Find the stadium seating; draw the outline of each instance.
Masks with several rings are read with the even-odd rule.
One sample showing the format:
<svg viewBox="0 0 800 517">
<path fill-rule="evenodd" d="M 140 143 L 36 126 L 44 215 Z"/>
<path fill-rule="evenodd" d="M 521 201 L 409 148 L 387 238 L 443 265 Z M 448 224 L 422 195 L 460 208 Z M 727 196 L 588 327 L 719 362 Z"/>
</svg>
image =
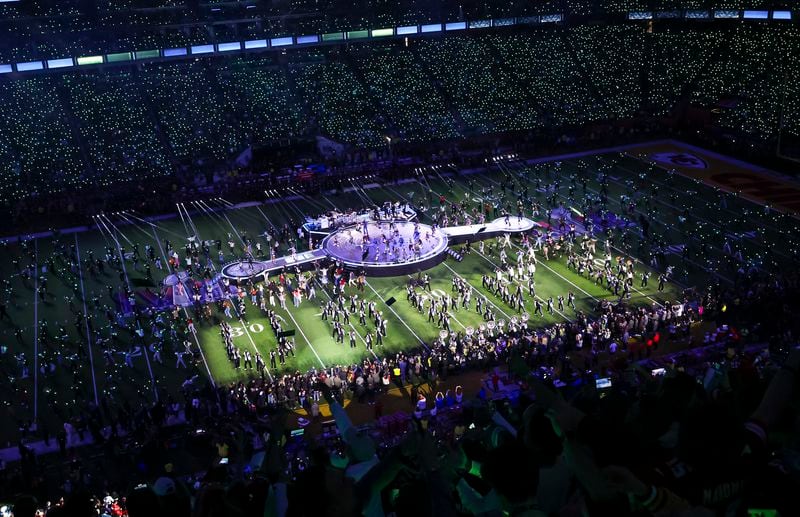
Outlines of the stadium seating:
<svg viewBox="0 0 800 517">
<path fill-rule="evenodd" d="M 642 28 L 635 26 L 616 25 L 612 26 L 582 26 L 571 29 L 568 36 L 576 57 L 577 63 L 595 90 L 599 98 L 606 108 L 608 118 L 623 118 L 632 116 L 640 109 L 642 100 L 641 85 L 639 78 L 640 66 L 643 61 L 643 47 Z"/>
<path fill-rule="evenodd" d="M 132 73 L 119 73 L 109 77 L 93 75 L 64 76 L 64 82 L 69 91 L 71 106 L 95 174 L 94 183 L 98 185 L 107 185 L 128 180 L 168 174 L 171 168 L 162 144 L 158 141 L 153 118 L 148 111 L 140 90 L 128 88 L 135 80 Z"/>
<path fill-rule="evenodd" d="M 240 151 L 243 142 L 242 127 L 235 119 L 233 105 L 239 100 L 220 94 L 214 73 L 207 62 L 198 61 L 178 64 L 158 64 L 151 66 L 141 75 L 142 87 L 150 95 L 160 124 L 165 132 L 177 159 L 197 164 L 209 159 L 226 159 Z"/>
<path fill-rule="evenodd" d="M 649 32 L 643 25 L 618 23 L 457 34 L 334 47 L 310 47 L 286 52 L 138 64 L 36 77 L 6 75 L 0 84 L 0 114 L 9 137 L 0 142 L 4 163 L 0 200 L 21 199 L 29 195 L 166 175 L 191 165 L 227 167 L 248 146 L 322 135 L 344 144 L 348 151 L 386 149 L 386 136 L 414 143 L 491 133 L 576 127 L 600 121 L 674 115 L 677 103 L 690 103 L 706 111 L 712 124 L 727 133 L 773 145 L 779 136 L 800 137 L 800 103 L 795 78 L 800 72 L 800 32 L 791 25 L 741 25 L 714 29 L 663 27 Z M 126 31 L 118 35 L 88 38 L 79 33 L 57 40 L 39 35 L 22 45 L 1 44 L 0 55 L 5 62 L 20 62 L 48 57 L 188 46 L 214 39 L 221 41 L 269 36 L 268 24 L 252 24 L 207 30 L 197 26 Z M 321 24 L 314 16 L 305 21 L 312 32 L 337 23 L 334 14 Z M 387 24 L 402 12 L 386 9 L 373 14 Z M 339 28 L 364 27 L 352 19 Z M 438 16 L 439 10 L 430 8 L 427 15 Z"/>
<path fill-rule="evenodd" d="M 290 64 L 290 72 L 300 91 L 303 104 L 320 131 L 333 139 L 361 146 L 374 147 L 385 145 L 384 136 L 386 132 L 385 122 L 376 117 L 375 108 L 368 95 L 366 87 L 358 82 L 352 71 L 343 62 L 327 61 L 323 63 L 312 63 L 298 62 Z"/>
<path fill-rule="evenodd" d="M 651 64 L 647 68 L 649 88 L 648 108 L 653 114 L 664 115 L 670 113 L 676 99 L 682 95 L 683 91 L 703 70 L 718 49 L 722 39 L 721 33 L 713 31 L 685 31 L 665 30 L 647 35 L 647 62 Z"/>
<path fill-rule="evenodd" d="M 356 60 L 364 75 L 365 82 L 376 97 L 381 100 L 401 138 L 410 141 L 425 141 L 452 138 L 459 135 L 455 119 L 423 68 L 416 61 L 410 52 L 403 50 L 397 51 L 391 46 L 377 48 L 372 51 L 360 53 Z"/>
<path fill-rule="evenodd" d="M 741 26 L 725 37 L 725 45 L 721 47 L 716 58 L 705 67 L 690 92 L 690 101 L 719 111 L 719 125 L 740 135 L 762 140 L 774 139 L 777 135 L 779 120 L 786 92 L 784 86 L 791 84 L 790 74 L 797 69 L 796 49 L 794 53 L 789 43 L 796 40 L 795 29 Z"/>
<path fill-rule="evenodd" d="M 417 54 L 426 65 L 431 74 L 441 85 L 464 122 L 468 130 L 481 133 L 534 128 L 538 126 L 538 112 L 530 102 L 527 89 L 522 87 L 510 68 L 504 67 L 497 62 L 487 39 L 476 39 L 464 37 L 453 37 L 435 40 L 420 40 L 417 44 Z"/>
<path fill-rule="evenodd" d="M 298 107 L 287 93 L 289 88 L 285 70 L 267 59 L 259 57 L 252 59 L 234 59 L 221 66 L 216 70 L 222 94 L 230 98 L 239 100 L 232 106 L 236 111 L 236 120 L 240 127 L 240 132 L 246 135 L 247 142 L 258 142 L 265 143 L 297 135 L 303 130 L 301 117 Z"/>
<path fill-rule="evenodd" d="M 57 90 L 58 77 L 36 77 L 0 83 L 0 132 L 0 142 L 2 185 L 0 199 L 5 202 L 74 187 L 86 181 L 86 169 L 81 157 L 79 147 L 69 124 L 69 118 Z"/>
<path fill-rule="evenodd" d="M 585 84 L 561 32 L 544 31 L 531 34 L 500 36 L 491 39 L 500 55 L 529 90 L 546 124 L 561 126 L 568 126 L 598 119 L 601 115 L 596 101 Z"/>
</svg>

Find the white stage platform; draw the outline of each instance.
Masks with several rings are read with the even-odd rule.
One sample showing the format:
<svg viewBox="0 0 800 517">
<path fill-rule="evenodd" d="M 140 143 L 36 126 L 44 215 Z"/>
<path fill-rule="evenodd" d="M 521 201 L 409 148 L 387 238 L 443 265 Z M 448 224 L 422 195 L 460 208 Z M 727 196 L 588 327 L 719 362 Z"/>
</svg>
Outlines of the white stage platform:
<svg viewBox="0 0 800 517">
<path fill-rule="evenodd" d="M 517 233 L 530 231 L 539 225 L 532 220 L 524 217 L 511 216 L 507 218 L 498 218 L 488 223 L 446 227 L 442 229 L 452 241 L 462 242 L 466 240 L 481 240 L 506 233 Z"/>
<path fill-rule="evenodd" d="M 392 276 L 421 271 L 435 266 L 446 258 L 448 246 L 467 241 L 473 242 L 509 233 L 520 233 L 530 231 L 539 226 L 532 219 L 511 216 L 496 219 L 487 223 L 447 227 L 434 230 L 431 226 L 406 220 L 392 221 L 365 219 L 345 227 L 341 227 L 326 236 L 323 240 L 320 248 L 290 256 L 280 257 L 273 261 L 243 260 L 228 263 L 222 269 L 222 276 L 232 281 L 240 281 L 258 277 L 288 267 L 310 265 L 315 261 L 327 258 L 338 262 L 349 268 L 365 270 L 371 276 Z"/>
</svg>

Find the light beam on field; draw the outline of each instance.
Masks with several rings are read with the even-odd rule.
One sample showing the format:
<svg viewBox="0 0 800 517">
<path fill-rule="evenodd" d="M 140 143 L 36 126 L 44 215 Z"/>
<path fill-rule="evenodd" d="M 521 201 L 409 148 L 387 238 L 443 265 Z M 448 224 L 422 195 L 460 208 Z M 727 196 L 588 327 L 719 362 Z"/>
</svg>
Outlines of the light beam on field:
<svg viewBox="0 0 800 517">
<path fill-rule="evenodd" d="M 106 218 L 105 219 L 115 232 L 119 234 L 126 242 L 132 246 L 135 244 L 122 232 L 122 231 L 107 215 L 103 214 L 102 217 Z"/>
</svg>

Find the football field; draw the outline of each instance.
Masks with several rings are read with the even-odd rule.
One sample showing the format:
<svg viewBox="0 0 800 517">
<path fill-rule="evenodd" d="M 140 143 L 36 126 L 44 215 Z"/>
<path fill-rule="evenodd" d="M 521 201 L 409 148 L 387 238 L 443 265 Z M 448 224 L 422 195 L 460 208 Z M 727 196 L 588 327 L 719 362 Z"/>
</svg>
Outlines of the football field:
<svg viewBox="0 0 800 517">
<path fill-rule="evenodd" d="M 155 311 L 165 271 L 157 268 L 144 249 L 167 263 L 170 246 L 181 253 L 190 235 L 204 241 L 220 239 L 225 261 L 234 260 L 225 243 L 251 237 L 268 247 L 264 232 L 277 235 L 286 224 L 292 234 L 307 216 L 314 217 L 330 209 L 360 208 L 386 201 L 407 201 L 419 208 L 420 222 L 432 224 L 432 212 L 462 202 L 470 210 L 487 202 L 515 211 L 521 198 L 526 216 L 531 217 L 534 203 L 540 207 L 536 220 L 545 225 L 547 206 L 567 210 L 582 221 L 605 200 L 612 239 L 612 255 L 635 258 L 636 275 L 630 304 L 650 306 L 681 298 L 684 288 L 703 289 L 713 282 L 729 283 L 737 267 L 791 267 L 796 261 L 797 219 L 774 212 L 767 212 L 750 201 L 726 195 L 699 182 L 614 152 L 539 164 L 507 160 L 485 173 L 468 174 L 449 166 L 429 167 L 414 180 L 395 184 L 371 184 L 310 197 L 281 193 L 284 200 L 254 192 L 252 197 L 266 202 L 237 207 L 220 198 L 186 202 L 169 217 L 147 220 L 132 212 L 97 215 L 97 228 L 5 244 L 0 263 L 5 281 L 3 296 L 9 316 L 0 321 L 2 420 L 15 423 L 0 433 L 2 440 L 16 440 L 18 424 L 35 420 L 55 433 L 63 422 L 91 404 L 134 408 L 158 399 L 176 398 L 187 380 L 200 387 L 206 378 L 218 385 L 256 378 L 255 369 L 234 368 L 221 339 L 218 322 L 228 318 L 215 306 L 208 322 L 190 308 L 158 308 L 160 316 L 152 326 L 146 318 L 119 317 L 131 303 L 120 295 L 120 285 L 129 285 L 135 305 Z M 372 320 L 361 326 L 355 317 L 350 322 L 357 335 L 357 347 L 334 341 L 332 322 L 321 319 L 322 307 L 333 295 L 330 286 L 317 285 L 317 298 L 275 310 L 284 330 L 294 329 L 295 355 L 264 374 L 273 380 L 296 371 L 345 365 L 425 346 L 439 336 L 440 329 L 406 301 L 407 277 L 368 278 L 363 292 L 349 286 L 345 292 L 375 303 L 388 323 L 387 338 L 370 352 L 365 345 L 365 334 L 376 332 Z M 618 296 L 567 266 L 566 257 L 537 258 L 536 295 L 542 300 L 574 293 L 576 307 L 536 316 L 529 295 L 524 308 L 513 308 L 481 284 L 482 274 L 493 274 L 501 261 L 493 238 L 481 254 L 476 244 L 461 262 L 450 258 L 426 272 L 431 276 L 431 297 L 450 295 L 454 276 L 468 281 L 475 297 L 484 297 L 497 318 L 506 321 L 524 312 L 530 315 L 529 327 L 542 327 L 574 319 L 577 310 L 592 315 L 600 300 L 616 301 Z M 230 319 L 236 347 L 267 358 L 278 342 L 266 317 L 247 298 L 245 314 Z M 452 332 L 465 332 L 486 322 L 472 307 L 450 311 Z M 674 273 L 663 291 L 657 290 L 659 273 L 671 265 Z M 175 364 L 188 339 L 192 353 L 182 366 Z M 597 224 L 599 260 L 606 235 Z M 640 274 L 651 271 L 649 285 L 640 288 Z M 508 258 L 513 262 L 520 242 L 515 238 Z M 188 332 L 185 322 L 192 317 L 198 332 Z M 87 262 L 100 259 L 104 267 L 87 267 Z M 160 334 L 163 350 L 150 346 Z M 211 252 L 217 271 L 220 267 L 215 246 Z M 649 239 L 644 237 L 642 222 L 646 216 Z M 288 243 L 283 242 L 280 251 L 288 254 Z M 119 262 L 119 271 L 107 263 Z"/>
</svg>

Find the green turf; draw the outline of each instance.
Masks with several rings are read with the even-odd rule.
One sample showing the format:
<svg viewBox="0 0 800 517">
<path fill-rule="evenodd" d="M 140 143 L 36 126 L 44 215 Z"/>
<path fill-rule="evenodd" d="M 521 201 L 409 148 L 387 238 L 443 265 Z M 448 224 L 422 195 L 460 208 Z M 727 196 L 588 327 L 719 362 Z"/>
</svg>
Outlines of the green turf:
<svg viewBox="0 0 800 517">
<path fill-rule="evenodd" d="M 157 393 L 162 397 L 177 396 L 186 377 L 212 378 L 217 383 L 239 382 L 254 376 L 252 371 L 236 370 L 227 358 L 216 323 L 200 325 L 196 336 L 189 335 L 182 324 L 176 340 L 169 340 L 160 365 L 145 346 L 129 367 L 122 361 L 136 330 L 130 319 L 119 325 L 107 320 L 104 307 L 114 307 L 106 286 L 119 287 L 119 273 L 109 268 L 102 274 L 80 273 L 68 263 L 55 258 L 58 247 L 76 247 L 85 262 L 90 252 L 104 258 L 106 245 L 115 247 L 115 239 L 128 251 L 137 243 L 143 256 L 145 245 L 153 246 L 158 257 L 166 255 L 166 239 L 181 252 L 188 234 L 195 233 L 203 239 L 239 240 L 241 233 L 253 237 L 289 224 L 292 232 L 304 215 L 315 215 L 334 206 L 346 208 L 405 197 L 424 205 L 444 194 L 450 202 L 480 197 L 483 189 L 491 189 L 504 205 L 514 206 L 517 191 L 527 182 L 538 201 L 544 205 L 546 196 L 535 189 L 537 176 L 544 185 L 560 180 L 557 200 L 573 207 L 568 188 L 578 168 L 577 160 L 567 160 L 558 171 L 508 164 L 500 171 L 451 179 L 429 174 L 428 181 L 369 187 L 360 192 L 322 194 L 316 197 L 206 213 L 200 204 L 187 203 L 180 216 L 145 224 L 134 214 L 109 215 L 102 229 L 30 241 L 27 253 L 19 243 L 6 245 L 0 260 L 0 273 L 9 280 L 4 289 L 11 321 L 0 322 L 0 342 L 9 350 L 0 356 L 3 421 L 16 423 L 35 417 L 54 433 L 62 421 L 93 400 L 130 401 L 131 406 L 152 401 Z M 607 186 L 610 209 L 620 211 L 622 194 L 637 198 L 636 214 L 650 210 L 642 195 L 658 185 L 653 204 L 659 210 L 651 228 L 670 243 L 687 243 L 692 253 L 687 261 L 678 254 L 667 254 L 665 263 L 675 266 L 678 283 L 669 283 L 665 292 L 658 292 L 655 272 L 648 287 L 639 289 L 638 272 L 650 269 L 648 248 L 638 233 L 616 243 L 639 260 L 632 304 L 648 305 L 678 298 L 684 286 L 705 286 L 714 275 L 729 277 L 729 259 L 722 251 L 726 232 L 746 232 L 758 227 L 754 238 L 733 239 L 733 247 L 740 247 L 748 260 L 792 264 L 797 234 L 795 220 L 764 212 L 745 200 L 730 198 L 727 208 L 719 208 L 719 193 L 684 178 L 656 170 L 640 179 L 647 166 L 630 158 L 608 155 L 583 159 L 589 164 L 588 192 L 600 192 L 596 171 L 606 165 L 612 178 Z M 374 356 L 364 347 L 363 336 L 374 329 L 371 321 L 363 328 L 354 316 L 351 321 L 359 336 L 356 349 L 334 342 L 331 323 L 320 320 L 321 305 L 332 293 L 318 287 L 316 300 L 303 302 L 300 308 L 276 309 L 286 328 L 295 328 L 296 357 L 289 357 L 286 366 L 269 372 L 272 377 L 297 370 L 352 363 Z M 406 302 L 406 277 L 392 278 L 369 278 L 366 290 L 358 296 L 375 301 L 388 321 L 388 339 L 373 351 L 380 356 L 417 347 L 436 338 L 440 330 Z M 615 300 L 613 293 L 568 269 L 564 258 L 543 261 L 541 255 L 536 275 L 537 295 L 544 299 L 575 292 L 577 309 L 591 314 L 600 299 Z M 519 313 L 481 286 L 481 274 L 491 273 L 499 262 L 498 254 L 479 254 L 476 249 L 461 262 L 449 260 L 429 270 L 434 293 L 450 292 L 453 274 L 465 278 L 479 295 L 485 296 L 497 316 L 506 320 Z M 277 343 L 266 319 L 248 302 L 246 322 L 230 321 L 236 329 L 235 346 L 260 353 L 268 364 L 268 352 Z M 48 263 L 48 298 L 43 302 L 36 300 L 32 280 L 25 281 L 11 264 L 16 258 L 23 268 L 29 265 L 41 272 Z M 201 353 L 183 369 L 176 369 L 173 349 L 182 349 L 184 339 L 200 344 Z M 451 311 L 452 331 L 480 325 L 484 320 L 472 309 Z M 46 319 L 51 336 L 64 326 L 66 338 L 34 341 L 35 309 L 40 323 Z M 574 318 L 575 311 L 568 307 L 564 311 L 531 318 L 531 325 L 542 326 Z M 39 363 L 57 365 L 55 373 L 38 372 L 34 397 L 34 348 L 39 349 Z M 24 351 L 32 371 L 29 377 L 21 380 L 14 356 Z M 133 284 L 145 281 L 145 273 L 126 260 L 125 273 Z M 95 330 L 89 337 L 75 325 L 77 313 L 90 317 Z M 7 440 L 16 439 L 16 425 L 10 425 L 0 435 Z M 687 223 L 677 221 L 685 208 L 691 216 Z M 206 201 L 208 207 L 223 208 L 223 202 Z M 533 301 L 527 298 L 525 310 L 533 315 Z M 582 195 L 581 183 L 576 181 L 575 198 Z M 22 330 L 21 344 L 14 335 L 17 326 Z M 398 301 L 390 307 L 383 302 L 392 296 Z M 112 349 L 113 363 L 107 361 L 105 351 Z M 503 196 L 499 185 L 505 181 L 509 187 Z M 164 274 L 152 268 L 157 283 Z M 708 258 L 714 263 L 710 271 L 703 265 Z M 179 321 L 192 312 L 179 310 Z M 216 322 L 226 317 L 215 311 Z"/>
</svg>

